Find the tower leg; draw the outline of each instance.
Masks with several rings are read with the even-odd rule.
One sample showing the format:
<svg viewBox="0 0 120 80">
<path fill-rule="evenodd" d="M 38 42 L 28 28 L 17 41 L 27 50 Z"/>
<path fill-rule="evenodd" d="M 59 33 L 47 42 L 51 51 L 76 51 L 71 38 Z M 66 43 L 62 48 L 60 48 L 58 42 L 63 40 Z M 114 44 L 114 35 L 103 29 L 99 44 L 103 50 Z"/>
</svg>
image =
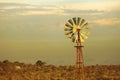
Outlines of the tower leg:
<svg viewBox="0 0 120 80">
<path fill-rule="evenodd" d="M 76 48 L 76 60 L 75 73 L 75 80 L 85 80 L 85 76 L 84 63 L 82 52 L 82 46 L 75 46 Z"/>
</svg>

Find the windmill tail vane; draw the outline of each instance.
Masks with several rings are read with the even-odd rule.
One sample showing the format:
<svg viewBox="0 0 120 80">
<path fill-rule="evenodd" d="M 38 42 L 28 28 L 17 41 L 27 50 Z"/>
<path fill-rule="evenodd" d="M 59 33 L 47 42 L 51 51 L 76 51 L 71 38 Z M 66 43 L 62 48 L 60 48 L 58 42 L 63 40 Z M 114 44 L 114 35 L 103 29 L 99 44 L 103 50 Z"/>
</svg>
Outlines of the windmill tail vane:
<svg viewBox="0 0 120 80">
<path fill-rule="evenodd" d="M 88 22 L 84 21 L 86 20 L 79 17 L 74 17 L 71 19 L 69 19 L 65 25 L 64 29 L 65 33 L 66 36 L 70 39 L 72 39 L 72 42 L 76 43 L 76 46 L 74 46 L 76 49 L 76 58 L 75 73 L 75 80 L 85 80 L 85 74 L 84 61 L 82 51 L 82 46 L 83 48 L 82 43 L 83 42 L 87 39 L 89 34 L 88 30 L 89 30 L 88 26 Z"/>
</svg>

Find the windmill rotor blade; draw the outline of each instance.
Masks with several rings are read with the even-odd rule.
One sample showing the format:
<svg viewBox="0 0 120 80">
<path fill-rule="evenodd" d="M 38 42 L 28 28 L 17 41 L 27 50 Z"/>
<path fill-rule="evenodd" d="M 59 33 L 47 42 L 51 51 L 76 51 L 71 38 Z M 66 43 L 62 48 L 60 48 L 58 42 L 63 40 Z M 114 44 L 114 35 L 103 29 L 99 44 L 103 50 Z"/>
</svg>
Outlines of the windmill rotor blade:
<svg viewBox="0 0 120 80">
<path fill-rule="evenodd" d="M 85 26 L 80 29 L 82 30 L 89 30 L 89 28 Z"/>
<path fill-rule="evenodd" d="M 76 34 L 72 33 L 71 36 L 71 38 Z"/>
<path fill-rule="evenodd" d="M 65 26 L 71 28 L 73 27 L 69 24 L 67 23 L 66 23 Z"/>
<path fill-rule="evenodd" d="M 85 24 L 84 22 L 82 26 L 81 24 L 81 28 L 88 26 L 88 23 L 86 22 Z"/>
<path fill-rule="evenodd" d="M 65 35 L 68 35 L 74 32 L 72 31 L 68 31 L 70 32 L 65 33 Z"/>
<path fill-rule="evenodd" d="M 72 37 L 72 42 L 75 42 L 75 36 Z"/>
<path fill-rule="evenodd" d="M 80 35 L 80 41 L 83 42 L 84 42 L 84 37 Z"/>
<path fill-rule="evenodd" d="M 70 35 L 68 35 L 67 38 L 70 39 L 71 39 Z"/>
<path fill-rule="evenodd" d="M 69 29 L 68 28 L 64 28 L 64 31 L 68 31 Z"/>
<path fill-rule="evenodd" d="M 71 31 L 73 29 L 71 28 L 64 28 L 64 31 Z"/>
<path fill-rule="evenodd" d="M 65 35 L 69 35 L 69 33 L 65 33 Z"/>
<path fill-rule="evenodd" d="M 80 26 L 84 24 L 85 20 L 83 18 L 80 24 Z"/>
<path fill-rule="evenodd" d="M 80 35 L 83 39 L 87 39 L 88 37 L 86 35 L 82 34 Z"/>
<path fill-rule="evenodd" d="M 89 35 L 89 29 L 83 28 L 85 29 L 82 29 L 80 33 L 86 34 Z"/>
<path fill-rule="evenodd" d="M 77 25 L 76 17 L 74 17 L 73 20 L 74 24 Z"/>
<path fill-rule="evenodd" d="M 69 33 L 70 34 L 74 32 L 72 31 L 71 31 L 67 33 Z"/>
<path fill-rule="evenodd" d="M 81 18 L 79 16 L 77 20 L 77 25 L 81 24 L 80 23 Z"/>
<path fill-rule="evenodd" d="M 81 34 L 88 36 L 89 34 L 89 32 L 81 32 Z"/>
<path fill-rule="evenodd" d="M 74 37 L 74 33 L 69 33 L 68 36 L 69 39 L 72 39 Z"/>
<path fill-rule="evenodd" d="M 73 23 L 71 19 L 69 19 L 68 21 L 72 26 L 73 24 Z"/>
</svg>

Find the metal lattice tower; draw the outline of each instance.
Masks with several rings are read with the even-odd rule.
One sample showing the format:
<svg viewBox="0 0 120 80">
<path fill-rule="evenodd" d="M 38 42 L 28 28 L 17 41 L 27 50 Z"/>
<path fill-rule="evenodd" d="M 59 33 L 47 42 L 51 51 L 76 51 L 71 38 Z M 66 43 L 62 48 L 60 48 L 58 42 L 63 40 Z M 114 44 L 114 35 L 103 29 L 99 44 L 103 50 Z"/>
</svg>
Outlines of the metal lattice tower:
<svg viewBox="0 0 120 80">
<path fill-rule="evenodd" d="M 73 43 L 74 41 L 76 44 L 76 46 L 74 46 L 76 49 L 76 58 L 75 73 L 75 80 L 85 80 L 85 72 L 84 61 L 82 51 L 82 49 L 83 45 L 82 47 L 82 42 L 85 42 L 83 41 L 89 37 L 87 37 L 89 34 L 88 29 L 87 25 L 88 27 L 88 23 L 83 19 L 82 20 L 79 16 L 78 18 L 74 17 L 74 18 L 68 20 L 68 21 L 65 25 L 64 29 L 65 33 L 70 40 L 71 38 Z"/>
</svg>

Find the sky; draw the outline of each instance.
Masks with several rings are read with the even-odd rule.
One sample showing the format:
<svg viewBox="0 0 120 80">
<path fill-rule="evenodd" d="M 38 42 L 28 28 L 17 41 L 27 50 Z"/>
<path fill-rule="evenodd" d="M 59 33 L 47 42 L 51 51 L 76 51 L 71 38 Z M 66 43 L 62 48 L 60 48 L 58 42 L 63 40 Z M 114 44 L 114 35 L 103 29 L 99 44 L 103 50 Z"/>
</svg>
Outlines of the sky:
<svg viewBox="0 0 120 80">
<path fill-rule="evenodd" d="M 47 63 L 47 64 L 62 65 L 74 65 L 75 63 L 75 43 L 71 43 L 73 42 L 65 37 L 64 32 L 64 25 L 67 21 L 69 19 L 73 17 L 80 17 L 85 19 L 89 24 L 88 28 L 90 28 L 89 32 L 90 32 L 89 38 L 81 45 L 84 45 L 83 52 L 85 63 L 85 65 L 106 64 L 120 64 L 120 14 L 119 16 L 120 10 L 120 0 L 0 0 L 0 61 L 6 60 L 6 59 L 10 61 L 16 61 L 28 63 L 32 63 L 34 64 L 37 60 L 41 60 Z"/>
</svg>

